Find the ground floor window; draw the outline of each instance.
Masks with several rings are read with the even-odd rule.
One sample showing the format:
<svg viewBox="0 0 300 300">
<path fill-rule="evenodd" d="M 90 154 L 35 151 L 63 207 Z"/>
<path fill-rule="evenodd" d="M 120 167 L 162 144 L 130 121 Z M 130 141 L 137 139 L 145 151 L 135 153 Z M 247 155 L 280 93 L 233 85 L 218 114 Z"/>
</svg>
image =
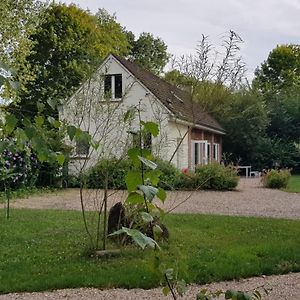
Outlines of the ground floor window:
<svg viewBox="0 0 300 300">
<path fill-rule="evenodd" d="M 207 142 L 209 141 L 199 140 L 193 140 L 192 143 L 192 163 L 194 168 L 196 165 L 200 165 L 207 164 L 209 160 L 210 144 Z"/>
<path fill-rule="evenodd" d="M 213 146 L 213 157 L 215 161 L 220 161 L 220 145 L 216 143 L 214 143 Z"/>
</svg>

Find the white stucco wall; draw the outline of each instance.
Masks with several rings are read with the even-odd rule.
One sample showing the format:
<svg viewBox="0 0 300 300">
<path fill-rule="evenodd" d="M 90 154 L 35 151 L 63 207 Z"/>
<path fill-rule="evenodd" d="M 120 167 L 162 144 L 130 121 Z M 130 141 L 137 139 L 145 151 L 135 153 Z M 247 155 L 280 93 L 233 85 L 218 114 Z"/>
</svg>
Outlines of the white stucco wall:
<svg viewBox="0 0 300 300">
<path fill-rule="evenodd" d="M 132 135 L 127 131 L 139 129 L 138 115 L 128 124 L 123 124 L 123 117 L 125 112 L 130 108 L 139 106 L 142 121 L 154 121 L 159 125 L 160 135 L 152 140 L 152 150 L 154 155 L 166 160 L 170 159 L 177 146 L 178 140 L 184 136 L 188 128 L 187 126 L 177 124 L 174 122 L 170 122 L 170 113 L 163 105 L 111 55 L 90 81 L 85 83 L 65 105 L 60 115 L 60 118 L 66 120 L 69 124 L 77 126 L 93 135 L 95 140 L 100 142 L 99 150 L 91 152 L 89 160 L 84 163 L 84 160 L 76 159 L 71 164 L 71 171 L 76 172 L 81 168 L 88 168 L 96 163 L 100 158 L 125 155 L 127 148 L 131 145 Z M 123 98 L 119 101 L 102 102 L 104 97 L 103 74 L 122 74 L 122 78 Z M 188 166 L 188 136 L 186 135 L 182 143 L 178 152 L 174 157 L 172 161 L 178 168 L 183 168 Z"/>
</svg>

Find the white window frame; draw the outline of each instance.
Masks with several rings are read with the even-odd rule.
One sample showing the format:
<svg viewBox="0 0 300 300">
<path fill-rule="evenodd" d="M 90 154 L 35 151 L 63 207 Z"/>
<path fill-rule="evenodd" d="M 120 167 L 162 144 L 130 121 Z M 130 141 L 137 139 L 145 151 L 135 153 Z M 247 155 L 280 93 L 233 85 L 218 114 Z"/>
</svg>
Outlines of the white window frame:
<svg viewBox="0 0 300 300">
<path fill-rule="evenodd" d="M 218 143 L 214 143 L 213 146 L 213 159 L 218 162 L 220 161 L 220 144 Z"/>
<path fill-rule="evenodd" d="M 105 74 L 104 79 L 105 81 L 105 76 L 111 76 L 111 96 L 110 100 L 113 101 L 119 101 L 123 98 L 122 97 L 120 98 L 116 98 L 115 95 L 115 79 L 116 75 L 121 75 L 122 85 L 122 96 L 123 94 L 123 74 L 121 73 L 117 73 L 119 74 Z M 104 95 L 105 93 L 105 86 L 104 84 L 103 89 Z M 104 97 L 105 99 L 105 94 Z"/>
<path fill-rule="evenodd" d="M 192 168 L 195 168 L 196 165 L 204 165 L 208 164 L 208 141 L 206 140 L 193 140 L 191 141 L 192 147 Z M 197 147 L 198 153 L 198 158 L 196 163 L 195 159 L 195 147 Z M 204 151 L 204 153 L 201 153 L 201 149 L 205 150 Z M 203 146 L 204 144 L 204 148 Z"/>
</svg>

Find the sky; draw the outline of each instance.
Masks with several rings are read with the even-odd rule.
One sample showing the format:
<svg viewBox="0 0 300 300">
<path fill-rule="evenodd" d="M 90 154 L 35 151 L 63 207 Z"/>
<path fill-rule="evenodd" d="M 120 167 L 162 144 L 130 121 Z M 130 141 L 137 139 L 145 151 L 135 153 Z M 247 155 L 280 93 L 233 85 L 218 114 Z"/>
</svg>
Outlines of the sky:
<svg viewBox="0 0 300 300">
<path fill-rule="evenodd" d="M 211 42 L 216 46 L 221 44 L 222 37 L 230 30 L 235 31 L 244 41 L 241 54 L 247 65 L 249 79 L 253 78 L 253 72 L 268 56 L 269 52 L 279 44 L 300 44 L 300 0 L 182 0 L 83 0 L 64 0 L 65 3 L 74 3 L 85 9 L 95 12 L 100 8 L 105 8 L 110 14 L 115 13 L 119 23 L 138 36 L 141 32 L 148 32 L 163 39 L 168 46 L 168 52 L 177 56 L 193 53 L 197 44 L 201 38 L 202 34 L 209 36 Z"/>
</svg>

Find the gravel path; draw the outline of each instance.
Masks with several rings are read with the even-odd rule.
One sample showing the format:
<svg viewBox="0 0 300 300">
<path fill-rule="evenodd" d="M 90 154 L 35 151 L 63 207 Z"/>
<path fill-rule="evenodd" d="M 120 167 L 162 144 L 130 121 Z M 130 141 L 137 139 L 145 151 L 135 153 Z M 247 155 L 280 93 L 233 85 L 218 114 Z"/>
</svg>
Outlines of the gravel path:
<svg viewBox="0 0 300 300">
<path fill-rule="evenodd" d="M 272 217 L 279 218 L 300 219 L 300 194 L 290 193 L 262 188 L 259 179 L 241 179 L 238 187 L 236 191 L 226 192 L 216 192 L 198 191 L 193 193 L 187 192 L 174 192 L 168 193 L 168 198 L 164 208 L 173 212 L 180 213 L 193 213 Z M 36 293 L 21 293 L 4 295 L 0 295 L 0 300 L 22 299 L 26 300 L 51 299 L 101 299 L 110 300 L 149 299 L 173 299 L 170 297 L 163 297 L 161 289 L 144 290 L 138 289 L 126 290 L 122 289 L 100 290 L 93 288 L 81 288 L 79 289 L 69 289 Z M 291 274 L 276 276 L 266 276 L 244 279 L 239 281 L 223 282 L 206 285 L 205 287 L 214 291 L 218 289 L 225 289 L 231 288 L 241 290 L 252 290 L 259 286 L 263 286 L 272 288 L 270 294 L 262 299 L 275 300 L 300 300 L 300 273 Z M 54 193 L 31 197 L 27 199 L 17 199 L 12 203 L 12 207 L 19 208 L 50 209 L 80 210 L 79 189 L 69 189 Z M 104 196 L 102 191 L 95 193 L 95 191 L 87 190 L 84 195 L 86 208 L 91 211 L 100 205 L 96 199 L 100 199 Z M 204 286 L 191 285 L 183 299 L 195 299 L 195 295 Z M 110 205 L 126 198 L 126 192 L 111 192 Z M 189 199 L 180 205 L 179 205 L 184 199 Z"/>
<path fill-rule="evenodd" d="M 285 275 L 256 277 L 248 279 L 243 279 L 239 281 L 233 281 L 214 283 L 203 286 L 195 285 L 191 285 L 184 297 L 178 299 L 191 300 L 195 300 L 198 292 L 203 288 L 207 288 L 212 291 L 232 289 L 247 291 L 256 289 L 258 287 L 263 286 L 271 289 L 268 295 L 262 298 L 266 300 L 300 300 L 300 273 L 294 273 Z M 52 300 L 63 299 L 86 300 L 90 299 L 121 300 L 143 300 L 148 299 L 167 300 L 171 300 L 172 296 L 164 297 L 162 293 L 162 289 L 158 288 L 150 290 L 134 289 L 129 290 L 121 289 L 101 290 L 93 288 L 80 288 L 78 289 L 69 289 L 50 291 L 39 293 L 20 293 L 4 295 L 0 295 L 0 300 L 10 300 L 14 299 L 23 300 L 36 300 L 45 299 Z"/>
<path fill-rule="evenodd" d="M 267 189 L 261 187 L 260 180 L 256 178 L 252 179 L 241 179 L 238 187 L 236 191 L 220 192 L 203 191 L 189 192 L 169 192 L 167 200 L 164 206 L 165 211 L 171 210 L 177 213 L 195 213 L 212 214 L 233 215 L 270 217 L 296 219 L 300 219 L 300 193 L 289 193 L 277 190 Z M 27 199 L 18 199 L 12 202 L 12 207 L 21 208 L 52 209 L 79 210 L 81 209 L 78 189 L 68 189 L 54 193 L 31 197 Z M 102 199 L 103 195 L 103 191 L 96 192 L 91 190 L 84 191 L 85 205 L 87 210 L 97 209 L 99 205 L 95 198 Z M 124 190 L 119 192 L 110 192 L 113 194 L 110 198 L 109 203 L 111 205 L 120 200 L 125 200 L 127 194 Z M 186 199 L 188 200 L 177 207 L 175 207 Z"/>
</svg>

